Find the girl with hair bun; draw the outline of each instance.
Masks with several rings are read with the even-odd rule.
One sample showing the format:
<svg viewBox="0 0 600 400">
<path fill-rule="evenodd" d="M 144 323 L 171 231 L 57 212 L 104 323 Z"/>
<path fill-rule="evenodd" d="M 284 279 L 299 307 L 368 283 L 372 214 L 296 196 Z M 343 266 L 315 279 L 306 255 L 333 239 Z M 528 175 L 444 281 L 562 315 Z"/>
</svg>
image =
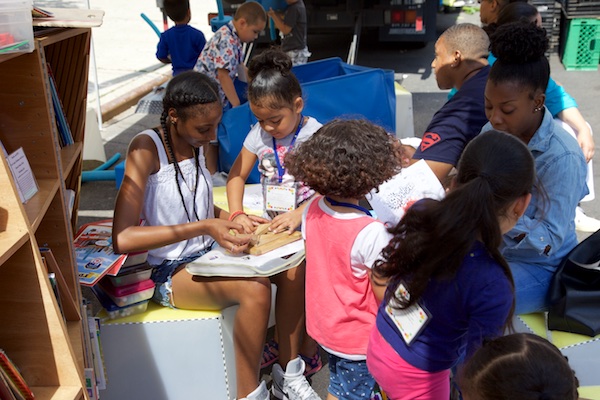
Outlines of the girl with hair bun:
<svg viewBox="0 0 600 400">
<path fill-rule="evenodd" d="M 510 270 L 499 250 L 503 234 L 511 229 L 527 208 L 535 175 L 533 159 L 525 144 L 510 135 L 500 132 L 492 131 L 477 136 L 466 146 L 457 166 L 458 171 L 452 182 L 449 193 L 442 200 L 422 199 L 409 208 L 399 224 L 389 231 L 394 235 L 388 246 L 383 249 L 381 261 L 376 262 L 373 271 L 374 281 L 388 279 L 387 291 L 377 313 L 376 326 L 371 333 L 367 355 L 367 365 L 374 378 L 390 399 L 399 400 L 419 399 L 424 400 L 448 399 L 450 395 L 450 370 L 472 354 L 486 339 L 501 336 L 510 323 L 514 302 L 513 285 Z"/>
<path fill-rule="evenodd" d="M 226 188 L 231 221 L 242 225 L 246 233 L 254 232 L 257 224 L 270 222 L 270 231 L 293 233 L 301 224 L 303 209 L 315 192 L 305 185 L 296 181 L 286 168 L 285 158 L 295 147 L 309 139 L 322 125 L 316 120 L 303 114 L 304 102 L 300 84 L 291 70 L 293 61 L 283 51 L 273 48 L 265 51 L 252 59 L 248 67 L 248 100 L 250 109 L 258 121 L 251 129 L 244 141 L 242 149 L 229 172 Z M 292 392 L 304 392 L 302 399 L 317 398 L 303 374 L 317 373 L 322 364 L 316 343 L 305 334 L 304 323 L 304 295 L 305 261 L 298 266 L 274 276 L 272 280 L 277 286 L 275 315 L 276 323 L 276 338 L 264 346 L 262 366 L 277 362 L 273 367 L 273 393 L 278 398 L 293 396 Z M 257 162 L 263 191 L 264 204 L 263 217 L 248 215 L 243 211 L 243 197 L 246 180 Z"/>
<path fill-rule="evenodd" d="M 554 121 L 551 114 L 544 104 L 550 69 L 545 53 L 549 47 L 545 30 L 530 23 L 516 22 L 499 26 L 491 38 L 491 51 L 499 58 L 492 67 L 485 90 L 485 108 L 489 122 L 482 130 L 500 130 L 514 135 L 527 145 L 535 160 L 538 183 L 532 193 L 532 199 L 525 213 L 516 226 L 504 235 L 502 253 L 510 265 L 515 284 L 516 314 L 528 313 L 546 309 L 547 303 L 547 292 L 552 276 L 558 265 L 577 243 L 574 220 L 577 204 L 587 194 L 586 181 L 586 162 L 576 140 Z"/>
</svg>

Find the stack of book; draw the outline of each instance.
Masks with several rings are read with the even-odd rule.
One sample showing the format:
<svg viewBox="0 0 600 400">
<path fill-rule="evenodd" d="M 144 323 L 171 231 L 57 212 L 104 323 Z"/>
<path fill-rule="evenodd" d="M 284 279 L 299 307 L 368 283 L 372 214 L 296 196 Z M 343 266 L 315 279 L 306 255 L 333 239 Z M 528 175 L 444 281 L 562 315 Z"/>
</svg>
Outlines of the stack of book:
<svg viewBox="0 0 600 400">
<path fill-rule="evenodd" d="M 5 400 L 34 400 L 34 395 L 16 366 L 3 350 L 0 348 L 0 399 Z"/>
</svg>

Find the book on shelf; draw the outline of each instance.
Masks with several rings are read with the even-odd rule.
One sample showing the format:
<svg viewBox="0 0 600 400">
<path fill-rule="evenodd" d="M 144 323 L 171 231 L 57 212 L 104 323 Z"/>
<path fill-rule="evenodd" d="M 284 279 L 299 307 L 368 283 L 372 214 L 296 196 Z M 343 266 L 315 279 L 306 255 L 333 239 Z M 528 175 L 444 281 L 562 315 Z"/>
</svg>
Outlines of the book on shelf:
<svg viewBox="0 0 600 400">
<path fill-rule="evenodd" d="M 96 381 L 95 373 L 93 368 L 84 368 L 84 375 L 86 386 L 86 390 L 90 399 L 93 400 L 99 400 L 99 393 Z"/>
<path fill-rule="evenodd" d="M 74 141 L 69 124 L 67 120 L 62 102 L 59 96 L 56 82 L 50 65 L 48 62 L 47 67 L 52 100 L 56 123 L 59 135 L 59 140 L 61 147 L 72 145 Z"/>
<path fill-rule="evenodd" d="M 82 225 L 74 240 L 74 244 L 80 284 L 87 286 L 94 286 L 100 279 L 106 275 L 116 276 L 123 266 L 134 265 L 145 262 L 147 258 L 147 251 L 125 254 L 116 254 L 113 249 L 112 242 L 112 219 Z"/>
<path fill-rule="evenodd" d="M 32 400 L 34 399 L 34 395 L 15 365 L 7 355 L 4 350 L 0 349 L 0 373 L 2 373 L 4 378 L 8 384 L 16 399 Z"/>
<path fill-rule="evenodd" d="M 68 214 L 70 219 L 72 218 L 73 210 L 75 201 L 76 193 L 74 190 L 70 189 L 66 189 L 65 192 L 65 202 L 67 206 Z"/>
<path fill-rule="evenodd" d="M 48 10 L 44 9 L 41 8 L 35 5 L 33 5 L 32 10 L 32 18 L 52 18 L 54 17 L 54 13 Z"/>
<path fill-rule="evenodd" d="M 17 189 L 21 202 L 25 204 L 39 191 L 39 187 L 23 148 L 21 147 L 7 155 L 7 162 L 14 179 L 15 185 Z"/>
<path fill-rule="evenodd" d="M 102 350 L 100 343 L 100 319 L 96 317 L 88 317 L 88 321 L 90 336 L 92 346 L 93 368 L 94 373 L 98 390 L 106 390 L 106 377 L 103 359 Z"/>
<path fill-rule="evenodd" d="M 304 240 L 298 240 L 261 255 L 243 254 L 233 254 L 219 246 L 186 265 L 186 270 L 191 274 L 205 276 L 232 276 L 241 277 L 264 276 L 271 276 L 286 270 L 297 266 L 305 259 Z"/>
<path fill-rule="evenodd" d="M 10 386 L 3 373 L 0 373 L 0 399 L 3 400 L 16 400 L 16 398 Z"/>
</svg>

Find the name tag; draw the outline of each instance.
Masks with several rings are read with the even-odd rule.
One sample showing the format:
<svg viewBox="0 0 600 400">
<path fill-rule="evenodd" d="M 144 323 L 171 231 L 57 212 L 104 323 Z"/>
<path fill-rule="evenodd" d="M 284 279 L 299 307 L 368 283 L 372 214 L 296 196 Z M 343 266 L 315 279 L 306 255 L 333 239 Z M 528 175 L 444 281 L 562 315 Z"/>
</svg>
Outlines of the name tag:
<svg viewBox="0 0 600 400">
<path fill-rule="evenodd" d="M 385 311 L 394 323 L 401 333 L 403 339 L 407 345 L 410 345 L 428 323 L 430 317 L 424 308 L 418 304 L 414 304 L 406 309 L 401 309 L 394 307 L 397 303 L 394 297 L 392 297 L 385 308 Z M 410 299 L 410 295 L 402 283 L 400 284 L 395 293 L 397 297 L 401 297 L 406 299 Z"/>
<path fill-rule="evenodd" d="M 296 193 L 297 191 L 295 186 L 271 185 L 266 185 L 265 192 L 265 209 L 271 211 L 280 211 L 287 212 L 296 209 Z"/>
</svg>

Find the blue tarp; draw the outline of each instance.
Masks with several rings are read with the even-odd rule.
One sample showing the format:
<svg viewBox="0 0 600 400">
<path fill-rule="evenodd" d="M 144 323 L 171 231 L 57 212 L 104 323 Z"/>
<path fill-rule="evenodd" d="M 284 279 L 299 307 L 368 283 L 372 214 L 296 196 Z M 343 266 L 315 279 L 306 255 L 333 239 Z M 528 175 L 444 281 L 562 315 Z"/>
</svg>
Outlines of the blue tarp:
<svg viewBox="0 0 600 400">
<path fill-rule="evenodd" d="M 364 118 L 382 126 L 390 132 L 395 132 L 395 108 L 394 71 L 350 65 L 337 58 L 328 58 L 293 67 L 293 71 L 301 84 L 305 102 L 304 115 L 311 116 L 324 123 L 336 118 Z M 225 112 L 218 131 L 219 151 L 219 170 L 228 172 L 240 151 L 245 137 L 256 120 L 247 103 Z M 259 172 L 255 167 L 249 178 L 247 183 L 259 183 Z"/>
</svg>

